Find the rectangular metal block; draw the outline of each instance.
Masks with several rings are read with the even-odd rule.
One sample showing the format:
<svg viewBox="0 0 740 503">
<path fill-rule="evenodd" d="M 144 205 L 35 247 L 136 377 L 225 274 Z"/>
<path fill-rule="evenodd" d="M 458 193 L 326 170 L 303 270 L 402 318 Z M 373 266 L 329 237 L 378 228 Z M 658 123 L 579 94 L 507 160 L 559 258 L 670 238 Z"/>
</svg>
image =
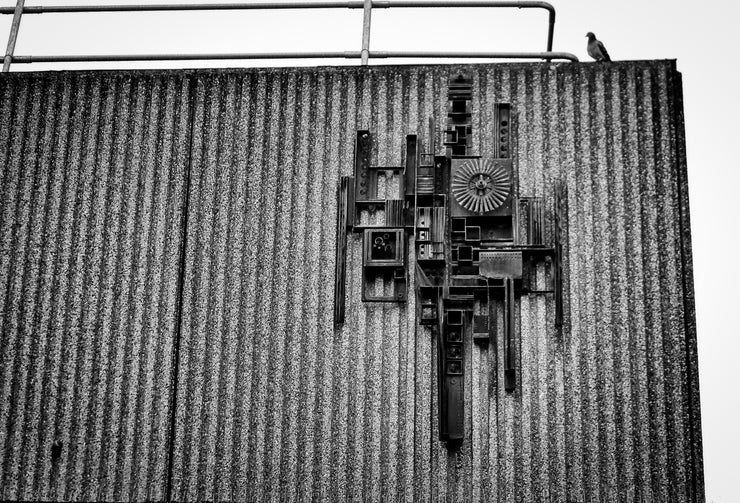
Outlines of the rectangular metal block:
<svg viewBox="0 0 740 503">
<path fill-rule="evenodd" d="M 370 132 L 366 130 L 358 130 L 356 136 L 355 142 L 354 163 L 355 193 L 355 202 L 377 199 L 377 171 L 370 170 L 371 142 Z"/>
<path fill-rule="evenodd" d="M 447 359 L 446 370 L 447 375 L 463 375 L 463 363 L 461 359 Z"/>
<path fill-rule="evenodd" d="M 452 359 L 461 359 L 463 356 L 463 348 L 461 344 L 448 344 L 446 349 L 447 353 L 446 355 L 449 362 L 451 358 Z"/>
<path fill-rule="evenodd" d="M 479 270 L 481 275 L 488 278 L 510 278 L 521 279 L 522 275 L 523 263 L 522 252 L 518 251 L 482 251 L 479 256 Z"/>
<path fill-rule="evenodd" d="M 418 161 L 418 146 L 417 135 L 407 135 L 406 140 L 405 163 L 405 169 L 404 173 L 405 181 L 405 194 L 407 198 L 412 198 L 415 194 L 415 185 Z"/>
<path fill-rule="evenodd" d="M 471 264 L 473 260 L 473 247 L 465 245 L 467 246 L 459 246 L 457 250 L 457 258 L 458 262 Z"/>
<path fill-rule="evenodd" d="M 466 228 L 466 219 L 464 218 L 453 218 L 455 217 L 451 218 L 451 228 L 452 232 L 465 232 Z"/>
<path fill-rule="evenodd" d="M 494 105 L 494 131 L 493 140 L 495 155 L 499 158 L 507 158 L 511 157 L 511 109 L 509 103 L 498 103 Z"/>
<path fill-rule="evenodd" d="M 481 342 L 488 341 L 490 337 L 489 316 L 487 315 L 473 315 L 473 339 L 477 342 Z"/>
<path fill-rule="evenodd" d="M 447 341 L 452 342 L 459 342 L 463 340 L 462 327 L 449 327 L 447 330 Z"/>
<path fill-rule="evenodd" d="M 406 225 L 405 218 L 405 201 L 401 199 L 391 199 L 385 201 L 385 227 L 402 227 Z"/>
<path fill-rule="evenodd" d="M 464 380 L 461 374 L 454 373 L 449 373 L 444 377 L 443 400 L 446 407 L 441 411 L 443 418 L 440 434 L 443 440 L 457 442 L 462 441 L 464 437 L 464 412 L 465 408 L 464 399 Z"/>
<path fill-rule="evenodd" d="M 363 263 L 364 267 L 404 267 L 405 263 L 405 249 L 406 235 L 403 229 L 380 228 L 378 229 L 366 229 L 364 232 L 364 248 Z"/>
<path fill-rule="evenodd" d="M 420 315 L 420 325 L 432 325 L 437 323 L 437 308 L 436 304 L 422 304 L 420 307 L 421 312 Z"/>
<path fill-rule="evenodd" d="M 460 310 L 448 310 L 446 313 L 446 321 L 448 326 L 458 326 L 463 325 L 464 316 L 464 312 Z"/>
<path fill-rule="evenodd" d="M 466 226 L 465 231 L 465 241 L 474 242 L 480 241 L 481 237 L 481 230 L 480 226 Z"/>
</svg>

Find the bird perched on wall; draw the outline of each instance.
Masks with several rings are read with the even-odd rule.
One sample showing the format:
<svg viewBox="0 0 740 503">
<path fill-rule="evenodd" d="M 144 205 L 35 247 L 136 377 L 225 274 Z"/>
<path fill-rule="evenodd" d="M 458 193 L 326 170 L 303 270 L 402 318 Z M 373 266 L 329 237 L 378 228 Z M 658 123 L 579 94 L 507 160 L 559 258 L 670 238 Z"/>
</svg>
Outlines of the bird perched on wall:
<svg viewBox="0 0 740 503">
<path fill-rule="evenodd" d="M 587 50 L 588 54 L 597 61 L 611 61 L 609 55 L 604 46 L 602 42 L 598 40 L 592 32 L 588 32 L 586 36 L 588 37 Z"/>
</svg>

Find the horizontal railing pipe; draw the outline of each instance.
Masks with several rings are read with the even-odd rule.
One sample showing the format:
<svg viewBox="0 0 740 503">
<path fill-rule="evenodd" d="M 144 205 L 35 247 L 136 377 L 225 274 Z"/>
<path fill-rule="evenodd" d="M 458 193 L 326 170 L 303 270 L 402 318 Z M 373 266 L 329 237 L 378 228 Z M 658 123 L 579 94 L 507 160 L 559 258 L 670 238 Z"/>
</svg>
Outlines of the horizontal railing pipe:
<svg viewBox="0 0 740 503">
<path fill-rule="evenodd" d="M 290 52 L 268 53 L 223 53 L 201 54 L 130 54 L 108 55 L 69 55 L 13 56 L 13 63 L 47 63 L 66 62 L 145 61 L 172 61 L 195 60 L 236 60 L 259 59 L 335 59 L 339 58 L 350 59 L 360 58 L 360 51 L 345 51 L 341 52 Z"/>
<path fill-rule="evenodd" d="M 352 0 L 343 2 L 317 1 L 238 3 L 158 4 L 138 4 L 21 6 L 22 14 L 64 13 L 144 12 L 167 11 L 266 10 L 283 9 L 336 9 L 340 8 L 365 9 L 363 28 L 363 50 L 358 52 L 299 52 L 277 53 L 197 54 L 79 55 L 13 56 L 12 48 L 6 53 L 4 71 L 8 69 L 10 63 L 91 62 L 118 61 L 151 61 L 273 59 L 322 59 L 341 58 L 345 59 L 360 58 L 364 65 L 369 58 L 469 58 L 492 59 L 533 59 L 578 61 L 577 57 L 569 53 L 552 51 L 555 17 L 555 8 L 547 2 L 539 1 L 443 0 Z M 369 51 L 369 11 L 373 8 L 393 8 L 456 8 L 460 7 L 499 8 L 536 8 L 548 11 L 549 18 L 546 52 L 537 53 L 519 52 L 405 52 Z M 17 14 L 18 7 L 2 7 L 0 14 Z"/>
<path fill-rule="evenodd" d="M 307 9 L 348 8 L 364 8 L 364 0 L 350 0 L 341 2 L 321 1 L 275 2 L 231 3 L 164 4 L 121 4 L 99 5 L 47 5 L 25 6 L 23 10 L 23 14 L 64 13 L 135 12 L 168 11 L 243 10 Z M 555 12 L 554 7 L 546 2 L 525 0 L 521 1 L 461 0 L 424 0 L 416 1 L 394 0 L 372 0 L 372 8 L 446 8 L 469 7 L 516 8 L 539 8 L 547 10 L 553 17 Z M 0 14 L 14 14 L 14 7 L 0 7 Z"/>
<path fill-rule="evenodd" d="M 565 52 L 554 52 L 550 51 L 542 52 L 425 52 L 416 52 L 402 51 L 398 52 L 390 51 L 370 51 L 370 58 L 455 58 L 478 59 L 538 59 L 549 60 L 554 59 L 565 60 L 575 62 L 579 61 L 575 55 Z"/>
<path fill-rule="evenodd" d="M 361 8 L 363 4 L 362 0 L 340 2 L 326 2 L 322 1 L 310 2 L 287 2 L 283 3 L 273 2 L 245 3 L 214 3 L 184 4 L 122 4 L 100 5 L 67 5 L 25 6 L 23 14 L 66 13 L 141 12 L 166 11 L 197 11 L 220 10 L 268 10 L 311 9 L 350 8 Z M 0 14 L 8 14 L 9 8 L 0 8 Z"/>
<path fill-rule="evenodd" d="M 357 9 L 364 8 L 364 2 L 359 0 L 340 2 L 327 2 L 323 1 L 309 2 L 280 2 L 193 4 L 124 4 L 102 5 L 69 5 L 27 6 L 23 8 L 23 14 L 62 13 L 140 12 L 167 11 L 243 10 L 307 9 L 320 9 L 343 8 Z M 504 1 L 472 0 L 444 1 L 425 0 L 418 1 L 392 0 L 382 1 L 374 0 L 371 8 L 447 8 L 470 7 L 503 8 L 537 8 L 547 10 L 549 14 L 549 21 L 547 45 L 547 52 L 552 51 L 553 38 L 555 19 L 555 8 L 547 2 L 537 1 Z M 0 14 L 14 14 L 14 8 L 6 7 L 0 9 Z"/>
<path fill-rule="evenodd" d="M 340 52 L 290 52 L 268 53 L 224 53 L 202 54 L 130 54 L 108 55 L 69 55 L 13 56 L 12 63 L 19 63 L 95 62 L 148 61 L 219 60 L 280 59 L 356 59 L 361 57 L 361 51 L 344 51 Z M 518 59 L 557 59 L 577 62 L 578 58 L 572 54 L 564 52 L 422 52 L 396 51 L 370 51 L 368 55 L 369 59 L 408 58 L 428 59 L 433 58 Z"/>
</svg>

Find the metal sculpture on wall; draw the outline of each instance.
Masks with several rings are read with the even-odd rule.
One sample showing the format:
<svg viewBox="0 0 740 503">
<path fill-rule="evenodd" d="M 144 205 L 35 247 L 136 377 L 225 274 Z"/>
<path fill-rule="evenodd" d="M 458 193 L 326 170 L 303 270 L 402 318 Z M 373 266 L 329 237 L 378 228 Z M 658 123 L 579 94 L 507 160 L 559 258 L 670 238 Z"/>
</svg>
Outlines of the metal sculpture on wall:
<svg viewBox="0 0 740 503">
<path fill-rule="evenodd" d="M 420 153 L 417 135 L 407 135 L 404 167 L 378 167 L 370 165 L 371 133 L 364 130 L 357 132 L 353 177 L 343 177 L 339 188 L 334 320 L 337 325 L 344 322 L 347 231 L 363 233 L 362 300 L 366 302 L 403 302 L 407 301 L 408 249 L 409 236 L 413 235 L 418 323 L 431 327 L 437 344 L 440 439 L 454 444 L 464 439 L 464 414 L 466 358 L 464 341 L 468 335 L 477 344 L 485 345 L 501 331 L 503 358 L 503 386 L 508 393 L 516 389 L 518 343 L 516 329 L 517 296 L 548 293 L 555 297 L 555 326 L 562 323 L 561 262 L 566 197 L 563 184 L 553 187 L 552 214 L 552 246 L 546 245 L 545 201 L 539 197 L 520 197 L 512 157 L 512 111 L 509 103 L 494 104 L 494 158 L 472 155 L 472 79 L 461 73 L 449 79 L 446 129 L 444 133 L 445 155 L 436 155 L 434 122 L 430 120 L 430 153 Z M 536 275 L 538 263 L 544 264 L 548 286 L 538 290 Z"/>
</svg>

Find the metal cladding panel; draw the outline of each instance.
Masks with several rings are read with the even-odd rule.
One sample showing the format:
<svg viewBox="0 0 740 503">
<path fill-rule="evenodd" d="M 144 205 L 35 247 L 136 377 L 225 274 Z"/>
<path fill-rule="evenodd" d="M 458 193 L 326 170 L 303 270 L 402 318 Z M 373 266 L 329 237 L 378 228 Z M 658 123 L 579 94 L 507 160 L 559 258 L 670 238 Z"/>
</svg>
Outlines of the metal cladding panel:
<svg viewBox="0 0 740 503">
<path fill-rule="evenodd" d="M 188 129 L 188 80 L 179 74 L 103 74 L 50 73 L 29 75 L 3 74 L 0 85 L 0 500 L 161 500 L 166 476 L 170 419 L 172 351 L 176 322 L 176 290 L 179 265 Z M 62 442 L 61 457 L 52 459 L 52 443 Z"/>
<path fill-rule="evenodd" d="M 361 236 L 351 235 L 348 245 L 347 323 L 335 333 L 333 323 L 333 299 L 337 185 L 341 174 L 351 173 L 356 128 L 366 127 L 378 133 L 378 148 L 374 157 L 380 165 L 401 165 L 406 132 L 424 128 L 429 116 L 443 113 L 446 76 L 443 71 L 362 71 L 353 69 L 217 72 L 198 77 L 193 166 L 177 401 L 176 444 L 173 474 L 173 498 L 181 500 L 351 499 L 356 500 L 407 499 L 430 493 L 431 339 L 428 333 L 417 336 L 413 295 L 406 306 L 361 303 Z"/>
<path fill-rule="evenodd" d="M 457 67 L 394 67 L 213 72 L 199 75 L 186 269 L 172 497 L 182 500 L 217 499 L 353 500 L 446 499 L 461 501 L 690 501 L 703 499 L 699 413 L 679 77 L 672 62 L 634 62 L 609 65 L 468 65 L 474 76 L 473 129 L 477 154 L 493 156 L 493 104 L 509 101 L 515 114 L 515 164 L 521 196 L 550 196 L 554 180 L 563 179 L 569 190 L 565 265 L 566 322 L 562 333 L 555 329 L 552 297 L 530 295 L 517 302 L 521 383 L 513 394 L 503 391 L 501 347 L 479 347 L 466 339 L 466 439 L 459 450 L 449 450 L 437 440 L 436 348 L 429 328 L 417 325 L 414 295 L 406 305 L 360 303 L 362 253 L 359 235 L 348 238 L 346 323 L 336 332 L 332 326 L 336 193 L 340 175 L 351 175 L 355 130 L 368 129 L 374 137 L 373 165 L 401 166 L 405 134 L 414 133 L 428 146 L 428 116 L 444 124 L 447 76 Z"/>
<path fill-rule="evenodd" d="M 90 499 L 99 486 L 110 499 L 240 500 L 603 501 L 703 501 L 700 419 L 680 76 L 671 60 L 604 64 L 521 64 L 23 75 L 3 81 L 1 146 L 4 157 L 0 281 L 3 347 L 2 392 L 2 483 L 13 489 L 10 498 Z M 355 130 L 367 128 L 374 137 L 373 165 L 402 166 L 406 134 L 418 134 L 422 153 L 429 142 L 428 117 L 445 124 L 448 74 L 462 67 L 473 75 L 473 154 L 494 155 L 494 103 L 508 102 L 513 112 L 513 156 L 520 196 L 552 197 L 553 181 L 564 180 L 568 189 L 564 264 L 564 327 L 556 329 L 552 296 L 528 295 L 516 301 L 518 388 L 504 392 L 502 333 L 486 348 L 465 340 L 465 441 L 454 451 L 438 441 L 436 345 L 429 327 L 417 325 L 413 278 L 414 258 L 410 252 L 409 298 L 406 304 L 361 303 L 361 236 L 348 237 L 346 322 L 334 331 L 333 304 L 337 186 L 342 175 L 352 175 Z M 99 161 L 68 163 L 64 160 L 117 157 L 129 160 L 105 163 L 109 170 L 135 165 L 139 171 L 97 188 L 79 184 Z M 34 122 L 32 92 L 88 104 Z M 103 106 L 121 110 L 98 123 L 119 132 L 84 138 L 82 115 Z M 132 85 L 130 94 L 102 100 L 81 83 L 98 81 Z M 58 159 L 50 175 L 21 169 L 21 155 Z M 56 479 L 47 455 L 53 435 L 68 435 Z M 89 342 L 77 327 L 90 318 L 108 320 Z M 18 427 L 34 414 L 48 422 L 43 435 Z M 145 203 L 131 193 L 155 188 L 164 194 Z M 165 450 L 170 419 L 174 421 L 171 460 Z M 156 161 L 136 165 L 145 144 Z M 52 151 L 30 148 L 50 134 Z M 37 339 L 20 325 L 47 326 Z M 74 117 L 73 126 L 56 126 L 55 117 Z M 182 280 L 182 311 L 177 311 L 177 283 Z M 169 189 L 155 183 L 167 168 Z M 84 424 L 71 413 L 87 409 Z M 181 236 L 180 217 L 185 204 L 188 208 Z M 67 94 L 42 93 L 43 85 Z M 169 213 L 151 218 L 152 207 Z M 114 450 L 100 438 L 113 438 Z"/>
</svg>

